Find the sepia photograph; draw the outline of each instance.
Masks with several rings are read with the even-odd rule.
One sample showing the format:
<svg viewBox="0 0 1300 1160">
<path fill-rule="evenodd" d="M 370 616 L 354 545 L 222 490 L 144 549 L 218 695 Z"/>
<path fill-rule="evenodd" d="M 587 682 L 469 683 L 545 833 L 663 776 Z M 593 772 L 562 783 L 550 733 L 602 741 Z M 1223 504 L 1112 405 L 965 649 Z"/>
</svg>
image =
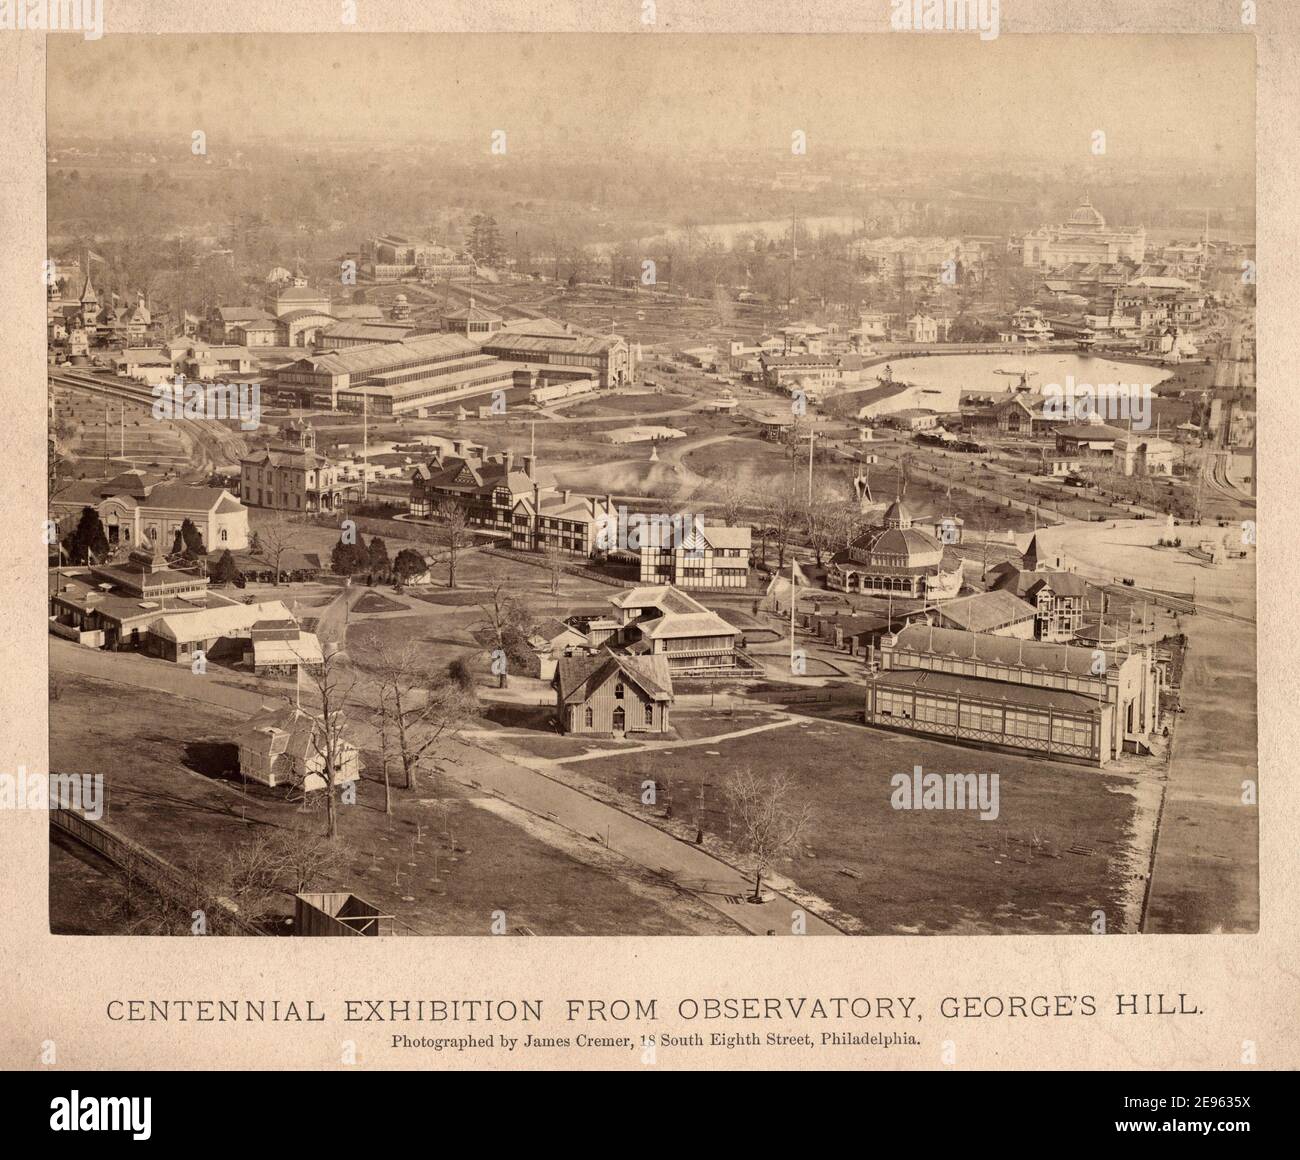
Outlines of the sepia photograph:
<svg viewBox="0 0 1300 1160">
<path fill-rule="evenodd" d="M 957 1145 L 980 1120 L 1019 1147 L 1067 1125 L 1088 1146 L 1125 1136 L 1246 1137 L 1291 1106 L 1270 1075 L 1300 1067 L 1299 785 L 1288 769 L 1300 692 L 1289 596 L 1300 555 L 1289 512 L 1300 396 L 1284 384 L 1300 353 L 1291 307 L 1300 292 L 1300 8 L 1252 0 L 762 0 L 438 0 L 0 0 L 0 344 L 5 349 L 0 771 L 0 1067 L 18 1076 L 17 1119 L 50 1141 L 205 1143 L 387 1150 L 448 1118 L 426 1081 L 456 1072 L 868 1072 L 884 1125 Z M 499 1086 L 459 1116 L 522 1123 L 543 1112 Z M 962 1072 L 967 1114 L 940 1116 L 942 1072 Z M 246 1113 L 262 1072 L 277 1083 L 258 1119 Z"/>
<path fill-rule="evenodd" d="M 46 129 L 49 736 L 49 930 L 57 935 L 411 936 L 1228 934 L 1257 930 L 1254 40 L 1248 36 L 564 37 L 212 35 L 49 38 Z"/>
</svg>

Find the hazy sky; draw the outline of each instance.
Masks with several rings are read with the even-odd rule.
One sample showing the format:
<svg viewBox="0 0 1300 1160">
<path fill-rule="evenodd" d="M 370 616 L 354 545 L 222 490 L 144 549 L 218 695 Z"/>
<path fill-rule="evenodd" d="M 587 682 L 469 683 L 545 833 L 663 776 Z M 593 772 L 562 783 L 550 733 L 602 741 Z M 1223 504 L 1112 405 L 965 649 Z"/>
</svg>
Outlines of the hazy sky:
<svg viewBox="0 0 1300 1160">
<path fill-rule="evenodd" d="M 1052 149 L 1086 162 L 1091 132 L 1105 129 L 1111 156 L 1179 156 L 1254 166 L 1254 46 L 1252 36 L 1003 36 L 987 43 L 972 35 L 767 36 L 645 35 L 456 36 L 355 34 L 332 35 L 108 36 L 93 42 L 70 36 L 49 38 L 48 111 L 50 134 L 208 133 L 209 148 L 250 137 L 458 140 L 486 151 L 492 129 L 506 129 L 511 153 L 565 142 L 577 146 L 622 143 L 650 153 L 677 148 L 787 148 L 793 128 L 807 132 L 811 160 L 819 144 L 847 148 L 910 144 L 967 149 Z"/>
</svg>

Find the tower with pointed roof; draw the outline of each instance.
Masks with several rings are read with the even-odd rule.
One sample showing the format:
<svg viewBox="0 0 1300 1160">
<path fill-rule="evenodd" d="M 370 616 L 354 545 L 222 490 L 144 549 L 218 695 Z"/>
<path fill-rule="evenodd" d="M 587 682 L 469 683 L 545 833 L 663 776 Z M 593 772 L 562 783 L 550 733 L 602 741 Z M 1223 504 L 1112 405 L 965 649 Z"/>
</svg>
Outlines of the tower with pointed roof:
<svg viewBox="0 0 1300 1160">
<path fill-rule="evenodd" d="M 98 312 L 100 301 L 91 281 L 89 270 L 87 270 L 83 286 L 79 299 L 84 316 L 88 319 L 94 314 Z"/>
<path fill-rule="evenodd" d="M 1028 571 L 1035 571 L 1039 570 L 1040 560 L 1040 552 L 1036 533 L 1031 539 L 1027 547 L 1023 557 L 1023 570 Z"/>
<path fill-rule="evenodd" d="M 907 529 L 911 528 L 913 521 L 911 513 L 900 500 L 896 500 L 885 512 L 883 518 L 883 527 L 887 529 Z"/>
</svg>

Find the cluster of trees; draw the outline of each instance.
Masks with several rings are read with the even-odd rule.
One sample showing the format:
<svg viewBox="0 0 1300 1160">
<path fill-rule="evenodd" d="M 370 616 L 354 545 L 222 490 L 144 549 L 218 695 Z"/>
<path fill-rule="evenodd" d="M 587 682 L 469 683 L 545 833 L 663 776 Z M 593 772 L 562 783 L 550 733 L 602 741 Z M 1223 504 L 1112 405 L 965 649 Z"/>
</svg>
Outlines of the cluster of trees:
<svg viewBox="0 0 1300 1160">
<path fill-rule="evenodd" d="M 296 893 L 326 885 L 333 877 L 346 871 L 352 858 L 347 849 L 297 821 L 286 827 L 258 827 L 248 840 L 234 847 L 223 859 L 196 859 L 176 872 L 163 875 L 145 854 L 125 851 L 119 863 L 118 889 L 101 908 L 104 919 L 134 935 L 246 934 L 246 924 L 266 929 L 291 911 Z"/>
<path fill-rule="evenodd" d="M 331 553 L 331 570 L 335 575 L 346 576 L 366 575 L 368 583 L 392 581 L 403 584 L 428 571 L 428 563 L 420 552 L 412 548 L 403 548 L 391 560 L 385 541 L 376 534 L 367 545 L 364 536 L 358 535 L 356 544 L 344 542 L 341 538 L 334 546 Z M 454 588 L 454 557 L 452 567 L 452 585 Z"/>
<path fill-rule="evenodd" d="M 791 543 L 797 541 L 812 549 L 818 567 L 837 551 L 850 545 L 867 530 L 869 523 L 849 487 L 821 482 L 816 484 L 810 497 L 805 479 L 798 473 L 792 472 L 760 480 L 730 475 L 719 481 L 717 489 L 723 519 L 729 526 L 750 521 L 758 542 L 757 562 L 765 568 L 769 563 L 771 546 L 776 548 L 776 566 L 778 570 L 785 566 Z"/>
<path fill-rule="evenodd" d="M 418 791 L 420 769 L 445 751 L 445 744 L 476 711 L 477 699 L 472 683 L 433 661 L 425 644 L 410 640 L 394 642 L 380 635 L 370 643 L 364 665 L 370 688 L 370 699 L 377 709 L 380 770 L 385 792 L 385 811 L 391 814 L 393 799 L 392 769 L 400 770 L 403 789 Z"/>
<path fill-rule="evenodd" d="M 466 239 L 466 248 L 478 263 L 488 265 L 496 265 L 503 257 L 499 228 L 495 218 L 489 214 L 476 213 L 470 220 L 468 233 Z"/>
<path fill-rule="evenodd" d="M 331 553 L 331 570 L 335 575 L 344 576 L 366 575 L 372 578 L 385 579 L 392 575 L 393 567 L 385 542 L 381 537 L 375 535 L 367 546 L 364 536 L 358 535 L 355 544 L 341 539 L 335 543 Z"/>
</svg>

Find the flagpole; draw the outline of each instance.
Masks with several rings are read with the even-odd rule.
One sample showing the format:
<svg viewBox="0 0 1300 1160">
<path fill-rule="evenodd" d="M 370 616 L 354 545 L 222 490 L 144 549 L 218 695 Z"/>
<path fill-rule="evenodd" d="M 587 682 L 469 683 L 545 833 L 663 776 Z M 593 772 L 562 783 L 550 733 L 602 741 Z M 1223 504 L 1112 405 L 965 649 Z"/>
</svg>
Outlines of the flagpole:
<svg viewBox="0 0 1300 1160">
<path fill-rule="evenodd" d="M 814 427 L 810 429 L 809 450 L 808 477 L 808 501 L 811 508 L 813 497 L 814 444 L 816 432 Z"/>
<path fill-rule="evenodd" d="M 791 589 L 790 612 L 790 654 L 791 672 L 794 673 L 795 645 L 795 611 L 797 600 L 797 587 L 795 575 L 796 571 L 796 563 L 792 554 L 791 563 Z"/>
</svg>

